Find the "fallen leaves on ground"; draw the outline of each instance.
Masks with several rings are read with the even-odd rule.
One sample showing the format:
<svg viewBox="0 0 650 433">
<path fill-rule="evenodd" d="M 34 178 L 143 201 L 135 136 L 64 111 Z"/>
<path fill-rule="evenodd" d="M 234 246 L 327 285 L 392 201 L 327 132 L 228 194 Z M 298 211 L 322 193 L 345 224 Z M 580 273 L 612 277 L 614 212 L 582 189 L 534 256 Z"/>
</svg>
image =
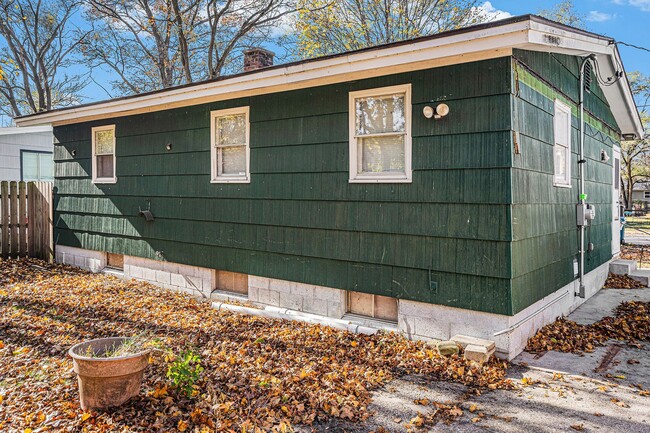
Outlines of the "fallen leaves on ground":
<svg viewBox="0 0 650 433">
<path fill-rule="evenodd" d="M 448 423 L 452 422 L 458 417 L 462 416 L 464 412 L 461 408 L 451 403 L 446 404 L 435 402 L 430 402 L 434 409 L 432 412 L 426 413 L 419 413 L 406 424 L 404 424 L 408 431 L 411 431 L 415 429 L 423 429 L 431 427 L 441 421 Z M 428 400 L 426 404 L 421 401 L 416 400 L 416 404 L 425 405 L 429 405 Z"/>
<path fill-rule="evenodd" d="M 640 245 L 626 244 L 628 245 L 621 245 L 621 250 L 619 255 L 620 259 L 629 260 L 633 260 L 637 262 L 637 266 L 640 263 L 648 263 L 650 260 L 650 246 Z"/>
<path fill-rule="evenodd" d="M 138 432 L 289 431 L 294 424 L 308 424 L 336 417 L 358 422 L 367 418 L 371 390 L 400 375 L 419 374 L 429 379 L 460 382 L 472 388 L 508 388 L 513 386 L 505 377 L 507 363 L 495 359 L 484 365 L 468 362 L 458 356 L 442 358 L 421 342 L 412 342 L 396 334 L 381 332 L 372 336 L 354 334 L 324 326 L 241 315 L 215 309 L 192 298 L 137 281 L 123 281 L 107 275 L 87 273 L 73 267 L 46 264 L 40 260 L 0 260 L 0 338 L 4 347 L 0 349 L 0 431 L 35 431 Z M 69 347 L 84 340 L 112 336 L 130 336 L 147 331 L 164 340 L 169 348 L 178 353 L 189 346 L 200 354 L 204 372 L 197 386 L 196 397 L 189 399 L 168 389 L 165 375 L 167 363 L 162 356 L 154 357 L 145 375 L 141 395 L 119 408 L 88 413 L 80 410 L 76 380 L 67 351 Z M 448 419 L 456 416 L 455 408 L 437 407 L 438 417 Z"/>
<path fill-rule="evenodd" d="M 542 328 L 529 340 L 525 350 L 532 353 L 536 353 L 554 350 L 556 351 L 573 353 L 592 352 L 606 341 L 610 339 L 614 339 L 633 343 L 637 341 L 650 341 L 650 302 L 631 301 L 622 303 L 617 307 L 613 317 L 608 316 L 595 323 L 587 325 L 578 324 L 565 318 L 558 319 L 557 321 Z"/>
<path fill-rule="evenodd" d="M 638 281 L 633 279 L 626 275 L 618 275 L 610 273 L 604 285 L 604 288 L 625 289 L 630 289 L 645 288 L 646 286 L 642 283 Z"/>
</svg>

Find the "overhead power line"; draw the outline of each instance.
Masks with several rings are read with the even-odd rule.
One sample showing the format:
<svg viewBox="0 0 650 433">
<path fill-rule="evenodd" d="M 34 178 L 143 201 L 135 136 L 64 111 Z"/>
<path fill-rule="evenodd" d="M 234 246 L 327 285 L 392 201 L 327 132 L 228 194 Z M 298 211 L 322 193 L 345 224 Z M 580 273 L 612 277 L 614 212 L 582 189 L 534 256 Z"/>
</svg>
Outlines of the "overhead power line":
<svg viewBox="0 0 650 433">
<path fill-rule="evenodd" d="M 622 45 L 637 49 L 642 50 L 648 52 L 650 52 L 650 48 L 648 48 L 640 46 L 634 44 L 630 44 L 625 42 L 619 41 L 615 42 L 615 44 L 617 44 Z"/>
</svg>

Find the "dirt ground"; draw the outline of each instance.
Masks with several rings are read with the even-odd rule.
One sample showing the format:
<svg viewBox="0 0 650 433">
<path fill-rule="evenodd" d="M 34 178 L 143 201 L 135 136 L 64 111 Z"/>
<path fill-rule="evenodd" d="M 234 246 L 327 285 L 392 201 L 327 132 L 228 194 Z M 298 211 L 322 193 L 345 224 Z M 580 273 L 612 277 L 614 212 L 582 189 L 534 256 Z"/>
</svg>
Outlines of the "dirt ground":
<svg viewBox="0 0 650 433">
<path fill-rule="evenodd" d="M 421 343 L 410 342 L 393 334 L 363 336 L 297 322 L 275 321 L 214 311 L 208 304 L 136 281 L 127 282 L 99 274 L 88 274 L 65 266 L 46 269 L 42 263 L 0 263 L 0 349 L 0 432 L 170 432 L 257 431 L 249 428 L 254 420 L 266 430 L 289 431 L 276 421 L 290 418 L 293 432 L 561 432 L 565 431 L 650 433 L 650 345 L 611 341 L 584 355 L 550 351 L 537 354 L 524 353 L 507 366 L 501 361 L 478 367 L 459 358 L 439 358 Z M 167 336 L 169 348 L 200 347 L 205 371 L 192 399 L 173 394 L 165 382 L 166 360 L 156 360 L 149 368 L 141 395 L 119 409 L 86 413 L 78 407 L 76 382 L 66 350 L 74 342 L 109 335 L 131 335 L 146 329 Z M 650 289 L 604 289 L 568 317 L 580 324 L 595 323 L 624 301 L 650 302 Z"/>
</svg>

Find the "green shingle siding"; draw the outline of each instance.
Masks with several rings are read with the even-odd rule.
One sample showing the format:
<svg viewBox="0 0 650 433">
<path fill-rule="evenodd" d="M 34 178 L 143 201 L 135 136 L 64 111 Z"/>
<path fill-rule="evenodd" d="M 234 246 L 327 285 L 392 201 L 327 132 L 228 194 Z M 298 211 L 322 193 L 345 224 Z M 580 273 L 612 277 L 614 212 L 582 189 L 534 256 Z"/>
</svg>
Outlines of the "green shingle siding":
<svg viewBox="0 0 650 433">
<path fill-rule="evenodd" d="M 324 86 L 55 128 L 56 191 L 56 244 L 158 259 L 158 251 L 169 261 L 502 314 L 513 314 L 572 281 L 577 245 L 574 204 L 577 198 L 577 121 L 574 117 L 573 189 L 553 188 L 553 98 L 559 96 L 569 103 L 577 94 L 576 76 L 565 69 L 577 68 L 576 58 L 518 51 L 509 57 Z M 350 184 L 348 180 L 348 92 L 405 83 L 412 83 L 413 182 L 408 184 Z M 616 125 L 599 88 L 595 85 L 586 105 L 598 115 L 588 118 L 586 179 L 590 202 L 597 204 L 597 219 L 590 231 L 596 250 L 588 255 L 589 270 L 606 261 L 610 238 L 611 165 L 598 162 L 600 147 L 610 148 L 616 139 Z M 210 184 L 210 110 L 250 105 L 251 184 Z M 94 185 L 90 179 L 91 165 L 90 132 L 91 126 L 116 123 L 117 184 Z M 425 105 L 443 101 L 450 106 L 450 114 L 441 121 L 427 120 L 421 113 Z M 137 216 L 138 208 L 149 205 L 157 220 L 149 224 Z M 521 153 L 513 153 L 513 133 Z M 547 83 L 560 83 L 556 90 Z"/>
<path fill-rule="evenodd" d="M 492 60 L 254 97 L 56 128 L 56 243 L 156 259 L 156 251 L 161 251 L 169 261 L 437 303 L 486 311 L 509 312 L 510 169 L 510 58 Z M 412 83 L 413 184 L 349 184 L 348 179 L 348 92 L 356 90 Z M 230 185 L 210 184 L 209 115 L 211 110 L 250 105 L 251 184 Z M 117 184 L 91 184 L 90 128 L 95 125 L 116 123 Z M 426 104 L 444 100 L 451 108 L 450 116 L 442 121 L 425 120 L 420 111 Z M 149 200 L 156 220 L 148 224 L 136 215 L 139 206 L 146 207 Z M 438 283 L 438 290 L 430 290 L 430 279 Z M 471 79 L 478 70 L 484 79 Z M 172 143 L 172 152 L 165 149 L 166 143 Z"/>
<path fill-rule="evenodd" d="M 573 260 L 578 258 L 579 238 L 576 222 L 575 205 L 578 199 L 579 114 L 577 104 L 579 87 L 578 74 L 580 59 L 563 55 L 515 50 L 513 64 L 513 129 L 518 132 L 521 154 L 514 156 L 512 178 L 512 259 L 512 312 L 516 313 L 574 280 Z M 612 156 L 612 146 L 617 143 L 617 126 L 600 88 L 593 81 L 592 92 L 586 94 L 585 181 L 585 187 L 589 203 L 596 205 L 596 219 L 588 229 L 586 242 L 594 242 L 594 250 L 585 256 L 585 270 L 589 271 L 611 259 L 612 162 L 604 163 L 600 161 L 600 150 L 604 149 Z M 572 188 L 553 187 L 553 124 L 554 102 L 556 98 L 572 106 Z"/>
</svg>

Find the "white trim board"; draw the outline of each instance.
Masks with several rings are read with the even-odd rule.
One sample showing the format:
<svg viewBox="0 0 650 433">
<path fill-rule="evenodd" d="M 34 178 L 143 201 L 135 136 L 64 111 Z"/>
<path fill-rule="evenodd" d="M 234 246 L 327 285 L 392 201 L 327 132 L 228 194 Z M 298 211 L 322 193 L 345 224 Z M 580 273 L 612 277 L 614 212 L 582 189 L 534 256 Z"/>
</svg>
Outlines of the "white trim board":
<svg viewBox="0 0 650 433">
<path fill-rule="evenodd" d="M 22 127 L 12 127 L 0 128 L 0 136 L 5 135 L 33 134 L 34 133 L 52 133 L 52 127 L 48 125 L 44 126 Z"/>
<path fill-rule="evenodd" d="M 540 18 L 528 16 L 515 18 L 487 26 L 481 25 L 458 32 L 452 32 L 435 37 L 397 44 L 299 63 L 265 69 L 220 80 L 195 84 L 152 93 L 66 109 L 50 111 L 14 119 L 19 126 L 28 126 L 49 124 L 54 126 L 162 110 L 210 102 L 336 83 L 359 79 L 507 56 L 516 48 L 581 56 L 592 53 L 597 55 L 602 73 L 611 76 L 621 62 L 616 46 L 611 39 L 591 34 Z M 643 135 L 643 128 L 627 80 L 624 76 L 616 85 L 603 89 L 622 132 Z"/>
</svg>

